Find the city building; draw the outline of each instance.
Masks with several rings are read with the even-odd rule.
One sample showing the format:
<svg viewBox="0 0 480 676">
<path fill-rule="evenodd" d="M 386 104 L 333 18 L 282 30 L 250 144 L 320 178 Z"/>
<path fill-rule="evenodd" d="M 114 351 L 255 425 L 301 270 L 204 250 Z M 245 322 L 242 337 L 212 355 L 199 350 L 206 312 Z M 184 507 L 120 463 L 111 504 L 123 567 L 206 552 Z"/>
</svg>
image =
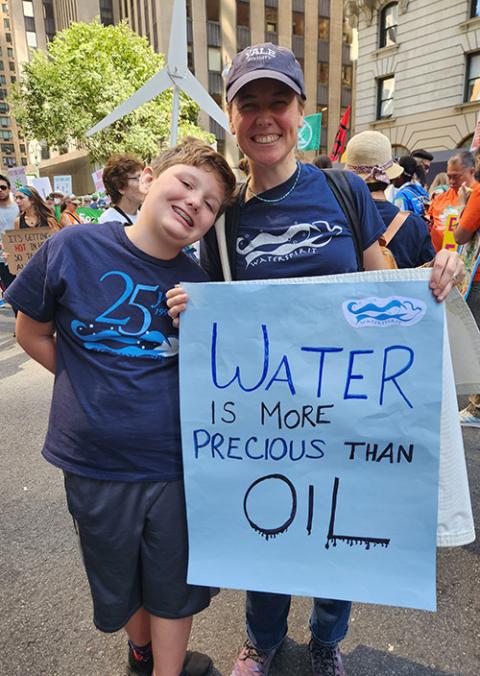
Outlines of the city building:
<svg viewBox="0 0 480 676">
<path fill-rule="evenodd" d="M 356 103 L 355 130 L 375 129 L 387 135 L 391 140 L 396 156 L 422 148 L 434 152 L 470 146 L 480 107 L 480 0 L 401 0 L 397 2 L 377 0 L 358 0 L 346 3 L 348 15 L 358 29 L 358 53 L 355 94 Z"/>
</svg>

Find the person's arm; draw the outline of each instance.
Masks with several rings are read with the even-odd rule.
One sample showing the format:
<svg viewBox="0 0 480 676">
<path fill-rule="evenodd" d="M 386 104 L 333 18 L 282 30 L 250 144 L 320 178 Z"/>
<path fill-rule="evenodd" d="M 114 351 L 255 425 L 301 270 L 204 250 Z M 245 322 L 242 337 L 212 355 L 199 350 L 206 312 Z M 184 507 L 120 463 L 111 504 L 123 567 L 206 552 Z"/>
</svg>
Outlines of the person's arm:
<svg viewBox="0 0 480 676">
<path fill-rule="evenodd" d="M 477 185 L 474 189 L 469 198 L 465 208 L 461 215 L 459 224 L 454 231 L 454 237 L 456 242 L 460 245 L 468 243 L 473 236 L 474 232 L 480 228 L 480 191 Z"/>
<path fill-rule="evenodd" d="M 457 244 L 462 245 L 468 243 L 472 238 L 474 233 L 469 231 L 464 228 L 459 224 L 455 229 L 454 233 L 454 237 Z"/>
<path fill-rule="evenodd" d="M 17 341 L 27 354 L 44 367 L 55 375 L 55 364 L 56 346 L 54 334 L 55 334 L 55 322 L 38 322 L 19 310 L 16 322 L 16 333 Z"/>
</svg>

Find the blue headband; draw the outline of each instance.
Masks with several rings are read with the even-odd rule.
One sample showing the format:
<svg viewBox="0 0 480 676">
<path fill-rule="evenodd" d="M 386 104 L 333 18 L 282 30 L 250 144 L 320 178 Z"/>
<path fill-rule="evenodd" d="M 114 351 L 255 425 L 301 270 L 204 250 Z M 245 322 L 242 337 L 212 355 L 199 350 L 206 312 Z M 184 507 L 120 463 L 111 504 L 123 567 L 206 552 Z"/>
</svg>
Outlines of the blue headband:
<svg viewBox="0 0 480 676">
<path fill-rule="evenodd" d="M 29 197 L 33 197 L 33 192 L 26 186 L 22 186 L 16 190 L 18 191 L 16 192 L 20 192 Z"/>
</svg>

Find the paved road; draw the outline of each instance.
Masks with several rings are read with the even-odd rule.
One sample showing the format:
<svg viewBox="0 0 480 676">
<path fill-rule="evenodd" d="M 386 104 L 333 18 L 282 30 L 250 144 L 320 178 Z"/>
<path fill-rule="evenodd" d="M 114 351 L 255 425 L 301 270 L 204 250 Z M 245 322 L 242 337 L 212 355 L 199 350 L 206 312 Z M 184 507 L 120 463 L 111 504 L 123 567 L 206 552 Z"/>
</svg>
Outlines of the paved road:
<svg viewBox="0 0 480 676">
<path fill-rule="evenodd" d="M 0 381 L 1 385 L 0 450 L 0 676 L 124 676 L 125 642 L 121 632 L 108 637 L 94 630 L 91 620 L 91 605 L 71 523 L 65 505 L 61 473 L 43 461 L 39 453 L 46 426 L 52 382 L 52 378 L 23 354 L 12 337 L 13 319 L 9 308 L 0 308 Z M 348 676 L 477 676 L 480 672 L 480 546 L 478 542 L 459 549 L 440 550 L 438 554 L 438 613 L 433 613 L 363 605 L 354 606 L 349 634 L 343 645 Z M 243 637 L 243 593 L 224 591 L 213 603 L 211 608 L 196 620 L 191 645 L 210 654 L 216 665 L 214 676 L 227 676 Z M 292 607 L 289 638 L 273 664 L 272 676 L 307 676 L 309 672 L 305 649 L 308 640 L 307 624 L 309 601 L 298 597 Z M 465 434 L 472 495 L 478 523 L 480 512 L 480 431 L 468 430 Z"/>
</svg>

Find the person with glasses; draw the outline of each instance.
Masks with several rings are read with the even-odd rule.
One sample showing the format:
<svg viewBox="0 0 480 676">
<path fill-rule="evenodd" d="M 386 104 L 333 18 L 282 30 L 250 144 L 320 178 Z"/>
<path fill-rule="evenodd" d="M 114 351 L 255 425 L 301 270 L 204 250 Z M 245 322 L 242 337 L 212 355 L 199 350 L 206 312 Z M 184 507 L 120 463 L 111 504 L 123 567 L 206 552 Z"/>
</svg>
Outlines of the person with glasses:
<svg viewBox="0 0 480 676">
<path fill-rule="evenodd" d="M 12 198 L 10 181 L 5 175 L 0 175 L 0 286 L 2 291 L 6 290 L 15 277 L 9 270 L 6 259 L 3 254 L 3 250 L 1 241 L 3 232 L 14 228 L 16 219 L 19 213 L 18 208 Z"/>
<path fill-rule="evenodd" d="M 101 223 L 114 221 L 130 225 L 136 221 L 140 207 L 143 201 L 143 195 L 140 190 L 139 180 L 145 164 L 133 156 L 125 154 L 112 156 L 108 161 L 103 171 L 102 179 L 107 193 L 112 201 L 112 205 L 100 217 L 98 222 Z"/>
</svg>

